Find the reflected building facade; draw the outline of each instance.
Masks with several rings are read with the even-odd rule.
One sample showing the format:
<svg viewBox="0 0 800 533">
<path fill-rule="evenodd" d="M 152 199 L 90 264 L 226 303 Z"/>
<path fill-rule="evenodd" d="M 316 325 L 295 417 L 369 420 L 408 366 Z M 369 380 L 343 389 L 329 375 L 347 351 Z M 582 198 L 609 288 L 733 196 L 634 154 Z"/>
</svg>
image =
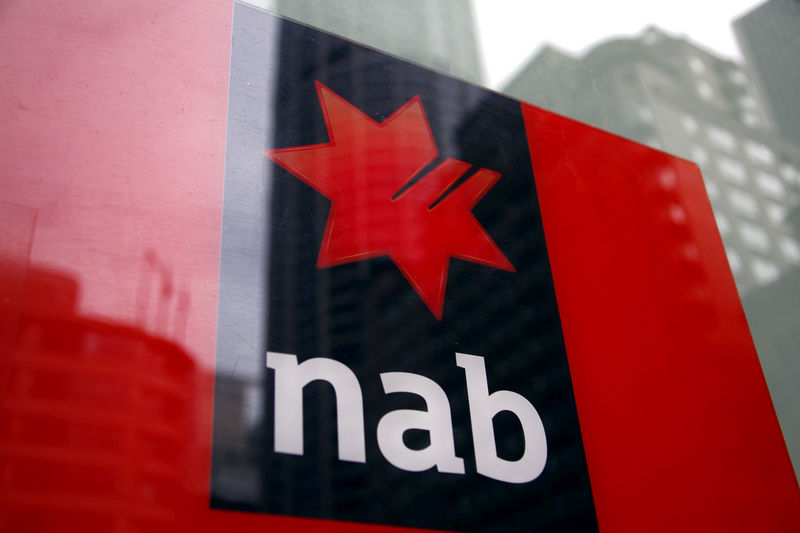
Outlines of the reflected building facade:
<svg viewBox="0 0 800 533">
<path fill-rule="evenodd" d="M 197 444 L 203 435 L 198 391 L 211 376 L 199 369 L 190 355 L 176 343 L 153 334 L 134 324 L 114 323 L 78 313 L 80 287 L 75 278 L 62 271 L 32 265 L 25 273 L 24 295 L 15 326 L 15 334 L 0 360 L 0 462 L 2 466 L 0 513 L 3 531 L 48 531 L 58 522 L 65 530 L 128 531 L 132 530 L 171 531 L 180 527 L 183 512 L 203 496 L 208 478 L 196 466 L 206 454 Z M 9 269 L 0 255 L 0 286 Z"/>
</svg>

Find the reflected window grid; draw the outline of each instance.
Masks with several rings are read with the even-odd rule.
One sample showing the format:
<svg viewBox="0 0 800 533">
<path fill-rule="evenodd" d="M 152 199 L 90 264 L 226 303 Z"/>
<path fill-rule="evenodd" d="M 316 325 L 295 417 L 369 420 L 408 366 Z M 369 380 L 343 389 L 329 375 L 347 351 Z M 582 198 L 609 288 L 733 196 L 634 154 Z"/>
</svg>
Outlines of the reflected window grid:
<svg viewBox="0 0 800 533">
<path fill-rule="evenodd" d="M 781 198 L 785 195 L 786 191 L 782 182 L 777 176 L 763 171 L 758 171 L 756 175 L 755 180 L 761 191 L 773 197 Z"/>
<path fill-rule="evenodd" d="M 767 233 L 761 226 L 743 221 L 739 223 L 739 232 L 746 244 L 750 246 L 754 250 L 761 252 L 767 252 L 770 248 L 770 241 Z"/>
<path fill-rule="evenodd" d="M 782 237 L 779 241 L 780 248 L 786 259 L 794 263 L 800 263 L 800 246 L 795 239 L 787 237 Z"/>
</svg>

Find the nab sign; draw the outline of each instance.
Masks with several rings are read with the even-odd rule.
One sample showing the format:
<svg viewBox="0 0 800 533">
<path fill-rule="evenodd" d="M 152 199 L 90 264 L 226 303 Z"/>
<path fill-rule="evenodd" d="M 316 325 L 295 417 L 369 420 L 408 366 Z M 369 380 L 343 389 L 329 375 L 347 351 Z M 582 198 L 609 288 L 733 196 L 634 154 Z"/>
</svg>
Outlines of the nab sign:
<svg viewBox="0 0 800 533">
<path fill-rule="evenodd" d="M 237 225 L 223 236 L 223 268 L 238 272 L 220 287 L 220 322 L 251 320 L 250 346 L 219 344 L 212 488 L 212 507 L 343 521 L 459 531 L 595 531 L 597 524 L 522 112 L 519 102 L 254 9 L 245 17 L 236 17 L 233 49 L 224 222 Z M 246 424 L 233 425 L 227 401 L 238 394 L 250 396 L 252 415 Z M 261 28 L 273 28 L 279 39 L 265 39 Z M 244 256 L 232 250 L 239 241 L 249 244 Z M 258 373 L 241 371 L 258 358 Z M 242 205 L 257 197 L 251 215 Z"/>
</svg>

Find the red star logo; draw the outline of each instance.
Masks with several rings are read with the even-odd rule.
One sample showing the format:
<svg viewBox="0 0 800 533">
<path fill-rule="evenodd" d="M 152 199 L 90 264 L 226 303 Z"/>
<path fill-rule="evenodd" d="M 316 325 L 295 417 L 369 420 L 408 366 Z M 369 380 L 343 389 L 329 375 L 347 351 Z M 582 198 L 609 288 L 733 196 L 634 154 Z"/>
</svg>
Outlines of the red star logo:
<svg viewBox="0 0 800 533">
<path fill-rule="evenodd" d="M 500 177 L 499 173 L 482 168 L 453 190 L 452 186 L 472 165 L 453 159 L 447 159 L 409 187 L 409 182 L 439 155 L 419 96 L 414 97 L 381 123 L 374 121 L 321 83 L 315 82 L 330 141 L 323 144 L 268 150 L 265 154 L 332 202 L 317 263 L 318 269 L 384 255 L 388 255 L 436 317 L 441 321 L 449 260 L 453 257 L 513 272 L 514 268 L 470 211 Z"/>
</svg>

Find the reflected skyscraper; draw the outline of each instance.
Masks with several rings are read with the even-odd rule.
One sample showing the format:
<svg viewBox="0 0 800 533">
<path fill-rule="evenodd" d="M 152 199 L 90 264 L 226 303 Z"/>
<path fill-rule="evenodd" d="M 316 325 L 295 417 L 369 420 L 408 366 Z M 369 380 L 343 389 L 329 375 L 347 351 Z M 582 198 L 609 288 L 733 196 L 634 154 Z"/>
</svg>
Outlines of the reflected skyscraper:
<svg viewBox="0 0 800 533">
<path fill-rule="evenodd" d="M 741 17 L 734 22 L 734 29 L 739 43 L 753 77 L 759 94 L 772 123 L 781 134 L 795 143 L 800 143 L 800 108 L 797 104 L 797 95 L 800 82 L 800 1 L 796 0 L 769 0 Z"/>
</svg>

